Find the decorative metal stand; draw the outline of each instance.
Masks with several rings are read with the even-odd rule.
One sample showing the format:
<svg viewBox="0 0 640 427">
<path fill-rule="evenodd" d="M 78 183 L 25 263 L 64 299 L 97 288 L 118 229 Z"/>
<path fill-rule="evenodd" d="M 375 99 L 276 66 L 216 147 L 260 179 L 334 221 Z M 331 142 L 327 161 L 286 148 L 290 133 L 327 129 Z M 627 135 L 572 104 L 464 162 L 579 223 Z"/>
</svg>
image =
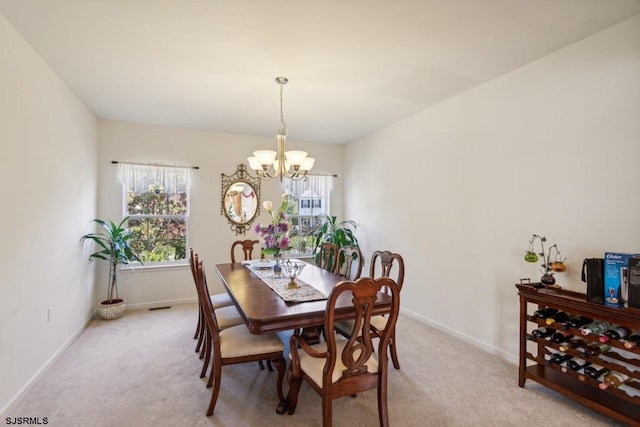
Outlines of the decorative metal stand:
<svg viewBox="0 0 640 427">
<path fill-rule="evenodd" d="M 554 272 L 562 272 L 566 271 L 566 266 L 564 262 L 567 258 L 562 258 L 561 254 L 556 244 L 551 246 L 545 254 L 544 244 L 547 240 L 546 237 L 535 234 L 533 234 L 529 242 L 529 248 L 526 252 L 524 257 L 525 261 L 533 263 L 537 262 L 541 257 L 543 262 L 541 265 L 544 270 L 540 270 L 543 274 L 540 281 L 546 288 L 552 287 L 556 289 L 560 288 L 555 283 Z M 541 252 L 536 253 L 534 249 L 534 244 L 537 239 L 540 243 L 541 247 Z M 554 261 L 551 261 L 552 250 L 555 250 Z"/>
</svg>

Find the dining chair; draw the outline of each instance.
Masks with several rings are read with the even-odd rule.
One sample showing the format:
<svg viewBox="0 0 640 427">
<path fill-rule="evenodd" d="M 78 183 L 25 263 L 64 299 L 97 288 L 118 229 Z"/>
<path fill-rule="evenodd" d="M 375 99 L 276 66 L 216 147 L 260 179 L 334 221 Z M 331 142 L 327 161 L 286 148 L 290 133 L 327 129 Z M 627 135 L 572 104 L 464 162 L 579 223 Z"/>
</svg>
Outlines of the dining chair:
<svg viewBox="0 0 640 427">
<path fill-rule="evenodd" d="M 385 277 L 374 279 L 365 277 L 354 281 L 343 281 L 337 284 L 328 297 L 324 323 L 325 330 L 330 331 L 334 330 L 336 303 L 343 294 L 352 302 L 356 315 L 348 340 L 334 333 L 328 335 L 326 342 L 311 345 L 299 335 L 295 334 L 290 339 L 289 395 L 288 414 L 292 415 L 296 409 L 299 390 L 303 379 L 310 384 L 315 391 L 321 395 L 323 426 L 332 426 L 332 403 L 334 399 L 377 388 L 379 422 L 381 426 L 389 426 L 387 403 L 387 379 L 388 363 L 387 350 L 398 315 L 399 307 L 399 287 L 392 279 Z M 388 289 L 391 299 L 391 306 L 385 328 L 379 331 L 379 340 L 377 350 L 373 343 L 373 335 L 369 327 L 373 308 L 378 292 L 383 288 Z"/>
<path fill-rule="evenodd" d="M 241 245 L 243 256 L 245 261 L 253 259 L 253 252 L 255 245 L 259 245 L 259 240 L 244 239 L 246 240 L 238 240 L 233 243 L 231 247 L 231 262 L 236 264 L 236 256 L 237 248 Z M 274 370 L 269 360 L 267 364 L 270 371 Z M 260 369 L 264 369 L 264 365 L 262 361 L 259 361 L 259 365 Z"/>
<path fill-rule="evenodd" d="M 206 387 L 213 387 L 210 401 L 206 414 L 208 416 L 212 415 L 220 392 L 222 367 L 226 365 L 266 360 L 272 362 L 276 367 L 278 373 L 277 378 L 277 390 L 279 401 L 283 401 L 283 394 L 282 383 L 284 376 L 286 363 L 284 357 L 284 345 L 277 334 L 265 334 L 257 335 L 251 334 L 244 325 L 240 325 L 223 329 L 219 327 L 216 310 L 214 311 L 209 294 L 203 262 L 199 261 L 197 267 L 197 284 L 199 299 L 204 314 L 205 332 L 207 336 L 205 350 L 207 360 L 213 356 L 211 371 Z"/>
<path fill-rule="evenodd" d="M 316 264 L 320 267 L 326 270 L 330 271 L 334 271 L 338 252 L 338 248 L 336 244 L 326 242 L 321 244 L 316 260 Z"/>
<path fill-rule="evenodd" d="M 254 259 L 252 258 L 254 247 L 259 244 L 259 240 L 244 239 L 246 240 L 239 240 L 234 242 L 231 247 L 231 262 L 236 264 L 236 248 L 240 246 L 242 247 L 243 256 L 244 256 L 244 261 Z"/>
<path fill-rule="evenodd" d="M 335 267 L 335 273 L 348 280 L 355 280 L 360 278 L 364 262 L 361 251 L 358 247 L 352 246 L 343 246 L 338 250 L 336 266 Z"/>
<path fill-rule="evenodd" d="M 241 324 L 244 322 L 241 316 L 235 307 L 229 295 L 225 293 L 210 295 L 210 299 L 215 310 L 218 310 L 218 315 L 221 327 L 225 328 Z M 201 350 L 205 336 L 203 332 L 205 327 L 203 317 L 202 308 L 199 304 L 198 322 L 194 338 L 198 340 L 195 351 L 200 353 L 200 358 L 205 357 Z M 198 254 L 194 253 L 193 249 L 189 247 L 189 258 L 190 266 L 195 285 L 197 291 L 197 266 Z"/>
<path fill-rule="evenodd" d="M 370 262 L 370 277 L 392 277 L 401 291 L 404 279 L 404 262 L 401 255 L 386 250 L 384 251 L 375 251 L 372 255 Z M 371 330 L 375 337 L 381 330 L 385 329 L 388 317 L 385 315 L 376 315 L 371 318 Z M 389 348 L 393 365 L 395 369 L 400 369 L 400 367 L 397 355 L 395 325 L 392 329 Z M 336 323 L 336 331 L 344 336 L 348 336 L 349 332 L 352 328 L 352 321 L 341 321 Z"/>
</svg>

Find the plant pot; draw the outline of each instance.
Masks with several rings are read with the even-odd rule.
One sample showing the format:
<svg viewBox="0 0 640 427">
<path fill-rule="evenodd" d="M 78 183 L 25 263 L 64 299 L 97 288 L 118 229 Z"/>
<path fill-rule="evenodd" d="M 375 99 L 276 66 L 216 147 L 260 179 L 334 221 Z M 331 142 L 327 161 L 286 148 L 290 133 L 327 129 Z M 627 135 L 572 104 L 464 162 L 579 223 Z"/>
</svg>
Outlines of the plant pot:
<svg viewBox="0 0 640 427">
<path fill-rule="evenodd" d="M 108 301 L 106 300 L 99 303 L 98 312 L 103 319 L 108 320 L 116 319 L 120 317 L 123 313 L 125 309 L 126 305 L 126 301 L 122 299 L 115 299 Z"/>
</svg>

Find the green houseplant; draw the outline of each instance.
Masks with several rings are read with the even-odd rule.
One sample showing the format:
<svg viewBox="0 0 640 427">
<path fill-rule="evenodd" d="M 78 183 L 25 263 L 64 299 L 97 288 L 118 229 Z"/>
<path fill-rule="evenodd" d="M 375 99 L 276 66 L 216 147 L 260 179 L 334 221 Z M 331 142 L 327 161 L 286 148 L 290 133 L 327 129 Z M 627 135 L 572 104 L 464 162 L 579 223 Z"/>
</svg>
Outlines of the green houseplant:
<svg viewBox="0 0 640 427">
<path fill-rule="evenodd" d="M 356 221 L 350 220 L 345 220 L 338 223 L 336 216 L 330 216 L 326 215 L 323 222 L 314 234 L 314 246 L 313 255 L 316 265 L 319 261 L 321 247 L 323 243 L 332 243 L 336 245 L 338 250 L 344 246 L 350 246 L 359 247 L 359 243 L 354 233 L 357 227 Z"/>
<path fill-rule="evenodd" d="M 117 265 L 126 265 L 133 261 L 142 262 L 130 246 L 129 241 L 133 233 L 124 225 L 130 217 L 125 217 L 117 226 L 112 220 L 106 221 L 99 219 L 92 220 L 99 226 L 100 231 L 96 233 L 90 233 L 82 236 L 81 241 L 92 240 L 99 246 L 99 250 L 89 256 L 89 260 L 101 259 L 109 261 L 109 283 L 107 291 L 107 299 L 99 303 L 98 309 L 99 313 L 103 318 L 108 320 L 117 318 L 121 316 L 125 308 L 126 304 L 125 300 L 119 298 L 117 282 Z"/>
</svg>

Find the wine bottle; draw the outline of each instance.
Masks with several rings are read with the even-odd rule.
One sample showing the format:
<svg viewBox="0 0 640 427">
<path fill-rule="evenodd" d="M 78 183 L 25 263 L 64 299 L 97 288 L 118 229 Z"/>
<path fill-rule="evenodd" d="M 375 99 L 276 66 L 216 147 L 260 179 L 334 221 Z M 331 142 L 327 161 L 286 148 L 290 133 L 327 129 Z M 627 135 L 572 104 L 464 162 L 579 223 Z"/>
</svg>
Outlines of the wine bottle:
<svg viewBox="0 0 640 427">
<path fill-rule="evenodd" d="M 592 356 L 597 356 L 610 350 L 611 350 L 611 346 L 607 344 L 598 342 L 594 342 L 589 344 L 588 344 L 586 348 L 587 353 Z"/>
<path fill-rule="evenodd" d="M 559 350 L 565 352 L 569 349 L 574 349 L 583 348 L 586 346 L 586 342 L 581 338 L 579 337 L 573 336 L 565 343 L 559 346 Z"/>
<path fill-rule="evenodd" d="M 590 377 L 596 379 L 598 378 L 609 371 L 608 369 L 599 365 L 591 364 L 593 365 L 588 366 L 584 368 L 584 372 Z"/>
<path fill-rule="evenodd" d="M 639 345 L 640 345 L 640 334 L 634 334 L 628 336 L 624 344 L 625 348 L 631 349 Z"/>
<path fill-rule="evenodd" d="M 551 341 L 559 344 L 567 341 L 574 337 L 573 335 L 565 331 L 563 332 L 557 332 L 552 335 L 550 339 Z"/>
<path fill-rule="evenodd" d="M 624 374 L 612 371 L 603 376 L 603 382 L 599 384 L 599 388 L 604 390 L 610 387 L 617 388 L 624 383 L 629 380 L 629 376 Z"/>
<path fill-rule="evenodd" d="M 594 320 L 591 318 L 583 316 L 577 315 L 579 316 L 572 317 L 567 320 L 564 325 L 567 328 L 571 327 L 574 328 L 579 328 L 583 326 L 593 322 Z"/>
<path fill-rule="evenodd" d="M 631 334 L 631 330 L 624 326 L 616 326 L 603 332 L 601 336 L 599 337 L 599 341 L 605 343 L 611 340 L 619 340 L 622 338 L 626 337 Z"/>
<path fill-rule="evenodd" d="M 558 310 L 553 308 L 548 307 L 544 307 L 546 308 L 539 309 L 535 311 L 534 310 L 533 317 L 542 318 L 546 318 L 551 316 L 558 312 Z"/>
<path fill-rule="evenodd" d="M 545 324 L 549 325 L 553 325 L 555 323 L 564 323 L 569 319 L 569 315 L 565 312 L 561 311 L 558 311 L 558 312 L 546 318 L 545 323 Z"/>
<path fill-rule="evenodd" d="M 549 337 L 556 332 L 553 328 L 542 327 L 540 328 L 534 329 L 528 337 L 528 339 L 535 338 L 545 338 Z"/>
<path fill-rule="evenodd" d="M 585 368 L 591 365 L 592 363 L 583 359 L 578 358 L 574 358 L 567 361 L 567 366 L 572 370 L 577 371 L 583 368 Z"/>
<path fill-rule="evenodd" d="M 580 330 L 582 335 L 586 336 L 591 334 L 595 334 L 597 335 L 612 327 L 610 323 L 606 321 L 596 321 L 583 326 Z"/>
<path fill-rule="evenodd" d="M 546 362 L 547 365 L 554 363 L 560 364 L 565 362 L 573 358 L 573 356 L 569 354 L 559 353 L 553 353 L 549 359 Z"/>
</svg>

